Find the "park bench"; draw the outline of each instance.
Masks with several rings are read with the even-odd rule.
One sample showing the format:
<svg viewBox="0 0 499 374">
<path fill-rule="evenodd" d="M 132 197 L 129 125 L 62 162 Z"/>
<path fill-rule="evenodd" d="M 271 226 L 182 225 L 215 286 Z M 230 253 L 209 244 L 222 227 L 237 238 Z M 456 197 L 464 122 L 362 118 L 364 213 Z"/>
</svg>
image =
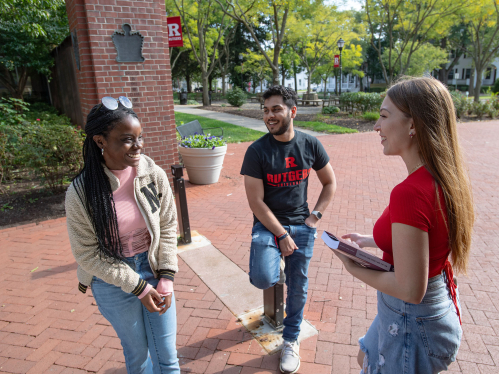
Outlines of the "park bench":
<svg viewBox="0 0 499 374">
<path fill-rule="evenodd" d="M 298 104 L 306 105 L 310 105 L 319 106 L 322 101 L 323 100 L 318 99 L 318 95 L 315 93 L 312 93 L 308 94 L 303 94 L 302 98 L 301 98 L 297 100 Z"/>
<path fill-rule="evenodd" d="M 311 99 L 299 99 L 297 100 L 298 104 L 304 105 L 308 105 L 319 106 L 323 101 L 324 100 L 318 99 L 313 100 Z"/>
<path fill-rule="evenodd" d="M 203 129 L 200 124 L 198 120 L 195 120 L 182 125 L 175 127 L 182 138 L 198 134 L 203 135 L 205 135 L 204 130 L 216 129 L 221 129 L 221 135 L 223 138 L 223 128 L 221 127 L 215 127 L 207 128 Z"/>
<path fill-rule="evenodd" d="M 323 109 L 326 106 L 339 106 L 340 104 L 340 100 L 339 96 L 331 96 L 327 99 L 323 100 L 322 105 Z"/>
<path fill-rule="evenodd" d="M 263 104 L 262 94 L 263 95 L 262 93 L 256 93 L 256 96 L 252 97 L 250 97 L 250 102 L 257 102 L 261 104 L 261 108 Z"/>
</svg>

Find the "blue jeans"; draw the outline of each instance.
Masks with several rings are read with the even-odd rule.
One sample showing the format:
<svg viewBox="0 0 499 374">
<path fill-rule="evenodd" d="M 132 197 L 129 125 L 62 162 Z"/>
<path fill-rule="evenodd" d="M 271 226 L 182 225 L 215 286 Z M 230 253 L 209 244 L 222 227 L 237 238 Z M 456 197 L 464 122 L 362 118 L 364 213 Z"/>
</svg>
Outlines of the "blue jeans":
<svg viewBox="0 0 499 374">
<path fill-rule="evenodd" d="M 100 312 L 112 325 L 121 341 L 125 357 L 127 373 L 146 374 L 180 373 L 179 365 L 176 348 L 176 308 L 174 295 L 172 295 L 172 302 L 170 308 L 161 316 L 157 313 L 150 313 L 142 304 L 138 297 L 130 293 L 126 293 L 116 286 L 109 284 L 98 278 L 94 277 L 91 284 L 92 292 Z M 160 280 L 154 278 L 148 260 L 148 251 L 126 259 L 127 264 L 137 272 L 140 276 L 155 288 Z"/>
<path fill-rule="evenodd" d="M 314 242 L 317 236 L 317 230 L 306 225 L 296 225 L 284 226 L 298 247 L 292 255 L 284 257 L 285 265 L 286 284 L 288 290 L 286 300 L 286 317 L 283 322 L 284 327 L 283 334 L 283 339 L 292 342 L 297 341 L 300 331 L 300 325 L 303 319 L 303 311 L 307 300 L 308 280 L 308 267 L 313 254 Z M 279 281 L 281 253 L 274 235 L 262 224 L 258 222 L 253 226 L 250 256 L 250 269 L 249 273 L 250 281 L 254 286 L 260 289 L 266 289 L 272 287 Z"/>
<path fill-rule="evenodd" d="M 462 330 L 456 311 L 443 276 L 439 275 L 429 279 L 426 294 L 420 304 L 411 304 L 378 291 L 378 313 L 365 336 L 359 339 L 360 348 L 365 354 L 362 374 L 398 373 L 403 374 L 435 374 L 447 369 L 448 365 L 455 360 L 461 340 Z"/>
</svg>

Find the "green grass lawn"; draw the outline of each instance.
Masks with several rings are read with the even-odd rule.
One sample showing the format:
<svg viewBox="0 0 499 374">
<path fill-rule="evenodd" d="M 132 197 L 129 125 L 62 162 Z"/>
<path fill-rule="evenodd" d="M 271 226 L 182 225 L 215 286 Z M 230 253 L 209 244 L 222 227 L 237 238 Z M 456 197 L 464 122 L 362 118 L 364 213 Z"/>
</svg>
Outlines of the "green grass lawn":
<svg viewBox="0 0 499 374">
<path fill-rule="evenodd" d="M 265 133 L 240 126 L 238 126 L 224 122 L 200 116 L 185 113 L 175 112 L 175 122 L 177 126 L 191 121 L 198 120 L 200 123 L 202 128 L 218 127 L 222 127 L 224 132 L 224 138 L 230 143 L 247 142 L 256 140 L 265 134 Z M 221 136 L 221 131 L 218 129 L 214 129 L 210 131 L 211 135 Z"/>
<path fill-rule="evenodd" d="M 300 121 L 293 121 L 295 126 L 319 132 L 330 133 L 342 134 L 347 133 L 357 133 L 358 131 L 354 129 L 347 128 L 332 124 L 327 124 L 322 122 L 314 121 L 306 121 L 308 122 Z"/>
</svg>

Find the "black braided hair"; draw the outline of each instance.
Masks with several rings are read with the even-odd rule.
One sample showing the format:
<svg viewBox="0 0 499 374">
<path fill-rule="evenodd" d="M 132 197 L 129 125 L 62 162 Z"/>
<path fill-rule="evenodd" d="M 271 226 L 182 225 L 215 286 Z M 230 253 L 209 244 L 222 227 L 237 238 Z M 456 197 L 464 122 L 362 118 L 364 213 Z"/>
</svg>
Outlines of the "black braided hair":
<svg viewBox="0 0 499 374">
<path fill-rule="evenodd" d="M 293 89 L 280 85 L 276 85 L 269 88 L 264 92 L 262 96 L 264 100 L 268 99 L 272 96 L 281 96 L 285 105 L 291 110 L 294 106 L 297 106 L 297 102 L 298 98 L 297 93 Z"/>
<path fill-rule="evenodd" d="M 102 135 L 106 138 L 111 130 L 128 116 L 138 119 L 136 113 L 131 109 L 124 107 L 120 103 L 118 109 L 113 111 L 106 108 L 101 104 L 94 106 L 88 115 L 85 127 L 86 138 L 83 145 L 83 152 L 84 165 L 82 170 L 75 178 L 73 182 L 78 195 L 84 206 L 91 220 L 97 239 L 100 256 L 113 263 L 124 259 L 123 248 L 120 240 L 116 213 L 112 190 L 109 179 L 105 173 L 103 166 L 104 160 L 101 149 L 93 139 L 93 135 Z"/>
</svg>

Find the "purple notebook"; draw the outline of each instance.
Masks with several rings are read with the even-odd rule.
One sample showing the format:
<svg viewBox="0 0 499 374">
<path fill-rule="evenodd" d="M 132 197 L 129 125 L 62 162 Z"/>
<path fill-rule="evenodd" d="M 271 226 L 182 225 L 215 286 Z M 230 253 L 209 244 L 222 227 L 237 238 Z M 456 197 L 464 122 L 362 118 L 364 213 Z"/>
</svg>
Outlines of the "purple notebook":
<svg viewBox="0 0 499 374">
<path fill-rule="evenodd" d="M 394 266 L 386 262 L 374 255 L 362 249 L 357 248 L 351 245 L 346 241 L 338 238 L 334 235 L 326 231 L 324 231 L 321 237 L 327 246 L 331 248 L 339 251 L 345 255 L 353 260 L 360 265 L 367 268 L 380 271 L 394 271 Z"/>
</svg>

